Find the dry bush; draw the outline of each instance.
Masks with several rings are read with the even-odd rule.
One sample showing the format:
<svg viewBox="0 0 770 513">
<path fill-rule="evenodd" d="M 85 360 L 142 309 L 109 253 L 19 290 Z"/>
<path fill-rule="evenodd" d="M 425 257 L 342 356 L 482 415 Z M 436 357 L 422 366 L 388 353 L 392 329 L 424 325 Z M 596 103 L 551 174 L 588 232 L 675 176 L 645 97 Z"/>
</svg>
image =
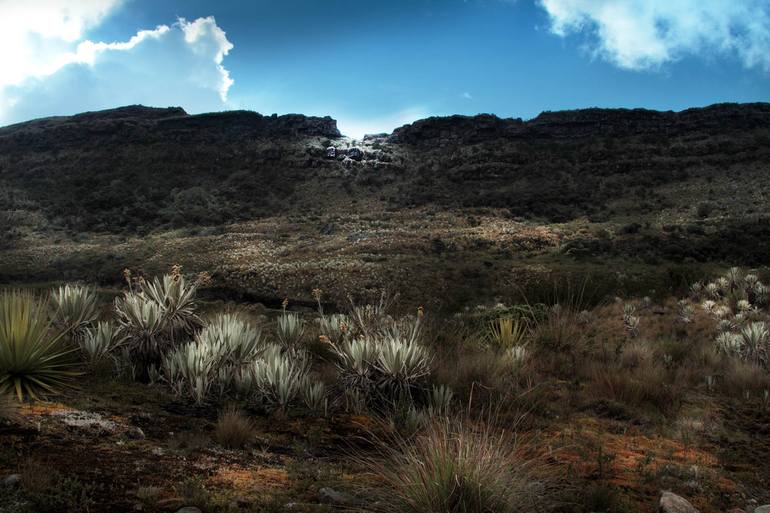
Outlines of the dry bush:
<svg viewBox="0 0 770 513">
<path fill-rule="evenodd" d="M 496 432 L 487 426 L 475 426 L 466 421 L 444 419 L 430 424 L 425 431 L 410 439 L 396 438 L 380 445 L 385 459 L 365 459 L 361 462 L 379 478 L 383 486 L 372 494 L 379 496 L 370 510 L 385 513 L 510 513 L 524 511 L 546 511 L 553 505 L 555 490 L 552 467 L 541 459 L 533 455 L 510 434 Z"/>
<path fill-rule="evenodd" d="M 626 369 L 616 366 L 598 365 L 594 367 L 593 376 L 588 386 L 588 393 L 595 399 L 607 399 L 636 408 L 651 408 L 664 415 L 668 415 L 676 411 L 681 406 L 682 387 L 675 373 L 666 369 L 650 360 L 644 360 L 635 367 Z"/>
<path fill-rule="evenodd" d="M 770 390 L 770 375 L 765 368 L 751 362 L 746 362 L 732 358 L 728 363 L 725 369 L 723 386 L 726 393 L 732 397 L 748 398 L 753 397 L 763 398 L 766 392 Z"/>
<path fill-rule="evenodd" d="M 252 420 L 247 417 L 242 411 L 235 409 L 226 409 L 220 416 L 216 425 L 214 437 L 217 442 L 224 447 L 230 449 L 240 449 L 244 447 L 254 440 L 256 428 Z"/>
<path fill-rule="evenodd" d="M 507 363 L 501 356 L 494 352 L 486 350 L 463 349 L 439 355 L 434 362 L 434 378 L 436 382 L 449 386 L 462 401 L 467 401 L 473 391 L 484 390 L 502 390 L 510 377 L 510 368 Z"/>
<path fill-rule="evenodd" d="M 565 308 L 558 308 L 549 312 L 545 317 L 535 324 L 532 334 L 532 342 L 530 346 L 534 354 L 533 358 L 541 370 L 548 374 L 564 378 L 574 378 L 582 361 L 586 360 L 588 356 L 595 352 L 594 338 L 585 324 L 581 319 L 581 314 L 573 310 Z"/>
</svg>

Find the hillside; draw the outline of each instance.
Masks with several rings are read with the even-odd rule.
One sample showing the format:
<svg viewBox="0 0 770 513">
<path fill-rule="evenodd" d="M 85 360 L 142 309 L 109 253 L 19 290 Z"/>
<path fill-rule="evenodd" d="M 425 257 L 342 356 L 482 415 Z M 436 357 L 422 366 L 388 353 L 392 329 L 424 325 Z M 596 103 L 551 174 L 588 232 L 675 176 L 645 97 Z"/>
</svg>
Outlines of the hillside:
<svg viewBox="0 0 770 513">
<path fill-rule="evenodd" d="M 214 292 L 271 302 L 286 296 L 310 302 L 310 290 L 316 286 L 346 294 L 396 287 L 415 302 L 464 304 L 508 295 L 554 273 L 592 273 L 627 291 L 676 287 L 685 263 L 690 274 L 711 266 L 733 265 L 763 266 L 770 262 L 770 202 L 770 104 L 722 104 L 675 113 L 644 110 L 596 109 L 544 113 L 529 121 L 484 115 L 429 118 L 359 142 L 341 136 L 333 119 L 297 115 L 267 116 L 241 111 L 188 116 L 181 108 L 156 109 L 138 106 L 31 121 L 0 129 L 0 280 L 6 282 L 86 279 L 108 284 L 119 282 L 122 267 L 155 273 L 177 262 L 190 271 L 208 270 L 214 277 Z"/>
</svg>

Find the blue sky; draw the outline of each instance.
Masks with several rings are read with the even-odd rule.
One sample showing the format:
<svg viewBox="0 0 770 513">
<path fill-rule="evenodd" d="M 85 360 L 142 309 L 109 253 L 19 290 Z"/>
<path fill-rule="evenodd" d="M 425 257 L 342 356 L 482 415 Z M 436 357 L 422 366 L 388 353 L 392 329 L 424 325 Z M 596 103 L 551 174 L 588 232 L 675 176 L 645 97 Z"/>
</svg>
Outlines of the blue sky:
<svg viewBox="0 0 770 513">
<path fill-rule="evenodd" d="M 0 73 L 0 124 L 134 103 L 159 106 L 180 105 L 191 113 L 244 108 L 267 114 L 294 112 L 335 117 L 344 133 L 358 138 L 365 133 L 385 131 L 429 115 L 492 113 L 506 117 L 534 118 L 540 111 L 587 107 L 640 107 L 677 110 L 719 102 L 770 101 L 770 2 L 763 0 L 287 0 L 218 1 L 188 0 L 0 0 L 0 45 L 5 47 Z"/>
</svg>

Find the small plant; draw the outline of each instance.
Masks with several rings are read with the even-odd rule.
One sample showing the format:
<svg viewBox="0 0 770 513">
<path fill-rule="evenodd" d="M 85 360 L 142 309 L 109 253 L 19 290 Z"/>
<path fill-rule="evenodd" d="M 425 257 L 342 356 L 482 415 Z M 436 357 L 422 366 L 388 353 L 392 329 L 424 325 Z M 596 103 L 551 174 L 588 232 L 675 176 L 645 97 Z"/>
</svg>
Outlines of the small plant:
<svg viewBox="0 0 770 513">
<path fill-rule="evenodd" d="M 298 350 L 305 330 L 304 322 L 296 313 L 288 313 L 284 311 L 277 321 L 276 334 L 281 345 L 288 350 L 294 352 Z"/>
<path fill-rule="evenodd" d="M 332 314 L 334 315 L 322 316 L 318 320 L 320 334 L 328 339 L 332 344 L 339 344 L 349 333 L 350 320 L 346 315 L 338 314 Z"/>
<path fill-rule="evenodd" d="M 624 328 L 631 338 L 635 338 L 639 336 L 639 332 L 640 318 L 636 314 L 636 308 L 631 304 L 625 304 L 624 309 L 623 318 Z"/>
<path fill-rule="evenodd" d="M 85 331 L 83 336 L 78 342 L 83 357 L 87 363 L 92 369 L 95 368 L 112 357 L 112 353 L 120 346 L 124 339 L 122 335 L 115 324 L 105 321 L 101 321 L 94 327 L 90 328 Z"/>
<path fill-rule="evenodd" d="M 252 420 L 247 417 L 242 411 L 235 409 L 226 409 L 220 416 L 216 424 L 214 437 L 215 441 L 227 449 L 242 449 L 250 443 L 254 441 L 256 428 Z"/>
<path fill-rule="evenodd" d="M 446 416 L 450 413 L 452 402 L 454 395 L 453 391 L 448 387 L 444 385 L 434 385 L 431 390 L 429 400 L 428 411 L 431 416 Z"/>
<path fill-rule="evenodd" d="M 308 379 L 303 384 L 301 392 L 303 401 L 309 410 L 315 414 L 326 415 L 328 411 L 328 401 L 326 388 L 323 382 L 312 381 Z"/>
<path fill-rule="evenodd" d="M 54 309 L 54 321 L 63 328 L 78 333 L 96 320 L 98 316 L 98 302 L 96 292 L 91 288 L 85 287 L 78 285 L 66 284 L 53 291 L 51 295 L 51 302 Z"/>
<path fill-rule="evenodd" d="M 678 301 L 678 321 L 684 324 L 689 324 L 693 322 L 695 311 L 691 304 L 685 300 Z"/>
<path fill-rule="evenodd" d="M 195 295 L 202 278 L 189 284 L 181 273 L 181 268 L 174 266 L 169 274 L 149 282 L 142 279 L 132 281 L 129 270 L 124 272 L 130 288 L 122 298 L 116 298 L 114 306 L 120 328 L 126 338 L 126 350 L 134 366 L 138 367 L 140 380 L 149 381 L 152 368 L 157 371 L 161 366 L 164 358 L 168 353 L 193 336 L 204 323 L 195 313 L 196 307 Z"/>
<path fill-rule="evenodd" d="M 172 344 L 182 338 L 191 336 L 204 324 L 195 312 L 197 307 L 196 300 L 196 294 L 199 282 L 188 282 L 182 273 L 180 266 L 173 266 L 170 273 L 165 275 L 161 278 L 155 278 L 150 282 L 144 281 L 140 282 L 143 294 L 150 300 L 161 306 L 163 310 L 165 335 L 171 340 Z"/>
<path fill-rule="evenodd" d="M 427 349 L 416 343 L 397 338 L 388 337 L 379 344 L 379 354 L 374 367 L 379 371 L 378 386 L 382 389 L 393 391 L 394 397 L 403 393 L 409 393 L 411 388 L 417 384 L 420 380 L 430 374 L 432 358 Z"/>
<path fill-rule="evenodd" d="M 254 379 L 261 397 L 268 405 L 277 407 L 284 412 L 288 407 L 300 394 L 308 372 L 307 363 L 301 354 L 293 357 L 291 355 L 282 353 L 281 348 L 277 346 L 271 346 L 266 350 L 263 358 L 255 363 L 253 367 Z"/>
<path fill-rule="evenodd" d="M 162 305 L 145 297 L 142 293 L 128 292 L 121 298 L 117 298 L 114 306 L 120 328 L 126 339 L 126 350 L 129 354 L 131 360 L 140 367 L 140 371 L 146 380 L 147 370 L 151 365 L 159 366 L 163 355 L 173 346 L 164 335 L 166 328 L 166 319 L 164 309 Z"/>
<path fill-rule="evenodd" d="M 220 396 L 237 387 L 243 388 L 244 382 L 242 378 L 247 368 L 259 359 L 264 348 L 261 336 L 261 332 L 236 315 L 224 314 L 214 318 L 212 322 L 197 334 L 193 342 L 178 347 L 164 358 L 164 369 L 166 378 L 176 395 L 188 395 L 198 404 L 202 404 L 209 396 L 213 388 L 217 389 Z"/>
<path fill-rule="evenodd" d="M 527 333 L 527 328 L 526 323 L 522 320 L 509 317 L 501 317 L 491 322 L 489 328 L 489 337 L 493 344 L 504 350 L 516 346 L 521 346 L 525 344 Z"/>
<path fill-rule="evenodd" d="M 752 322 L 739 331 L 742 343 L 742 350 L 746 359 L 757 363 L 765 363 L 767 359 L 770 339 L 770 334 L 765 323 L 761 322 Z"/>
<path fill-rule="evenodd" d="M 71 386 L 72 379 L 79 375 L 72 357 L 73 349 L 66 347 L 63 342 L 63 332 L 55 333 L 47 316 L 47 305 L 28 293 L 13 291 L 3 291 L 0 295 L 0 393 L 11 392 L 21 401 L 26 395 L 34 399 L 41 395 L 58 393 L 64 388 Z"/>
</svg>

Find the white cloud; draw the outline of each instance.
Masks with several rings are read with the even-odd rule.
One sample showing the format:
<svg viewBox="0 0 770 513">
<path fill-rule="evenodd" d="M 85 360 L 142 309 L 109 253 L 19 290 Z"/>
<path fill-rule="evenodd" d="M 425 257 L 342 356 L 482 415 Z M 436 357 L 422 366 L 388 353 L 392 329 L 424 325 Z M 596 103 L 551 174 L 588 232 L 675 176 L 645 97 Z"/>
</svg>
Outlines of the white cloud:
<svg viewBox="0 0 770 513">
<path fill-rule="evenodd" d="M 461 94 L 461 98 L 468 100 L 472 100 L 473 98 L 474 97 L 470 93 L 466 91 Z"/>
<path fill-rule="evenodd" d="M 338 120 L 338 128 L 343 135 L 351 137 L 355 139 L 362 139 L 364 135 L 389 132 L 396 128 L 430 116 L 428 110 L 423 107 L 412 107 L 387 115 L 376 117 L 368 117 L 364 119 L 356 117 L 348 117 L 341 114 Z"/>
<path fill-rule="evenodd" d="M 0 46 L 3 56 L 0 72 L 0 87 L 11 84 L 18 84 L 28 77 L 49 74 L 62 66 L 62 56 L 71 44 L 81 39 L 85 30 L 96 25 L 112 10 L 119 5 L 120 0 L 5 0 L 0 3 Z"/>
<path fill-rule="evenodd" d="M 233 82 L 222 62 L 233 46 L 212 16 L 189 21 L 182 18 L 170 26 L 162 25 L 150 30 L 140 30 L 127 41 L 111 42 L 95 42 L 85 38 L 87 29 L 96 26 L 122 0 L 31 0 L 32 7 L 22 8 L 0 0 L 0 42 L 4 56 L 3 66 L 0 70 L 0 124 L 21 121 L 35 117 L 112 107 L 132 103 L 156 105 L 181 105 L 191 111 L 220 110 L 225 107 L 228 91 Z"/>
<path fill-rule="evenodd" d="M 765 0 L 539 0 L 540 4 L 549 14 L 552 32 L 563 37 L 575 33 L 587 33 L 591 39 L 592 50 L 597 55 L 623 68 L 635 70 L 652 69 L 690 55 L 732 54 L 738 57 L 747 68 L 759 68 L 770 73 L 770 3 Z"/>
</svg>

